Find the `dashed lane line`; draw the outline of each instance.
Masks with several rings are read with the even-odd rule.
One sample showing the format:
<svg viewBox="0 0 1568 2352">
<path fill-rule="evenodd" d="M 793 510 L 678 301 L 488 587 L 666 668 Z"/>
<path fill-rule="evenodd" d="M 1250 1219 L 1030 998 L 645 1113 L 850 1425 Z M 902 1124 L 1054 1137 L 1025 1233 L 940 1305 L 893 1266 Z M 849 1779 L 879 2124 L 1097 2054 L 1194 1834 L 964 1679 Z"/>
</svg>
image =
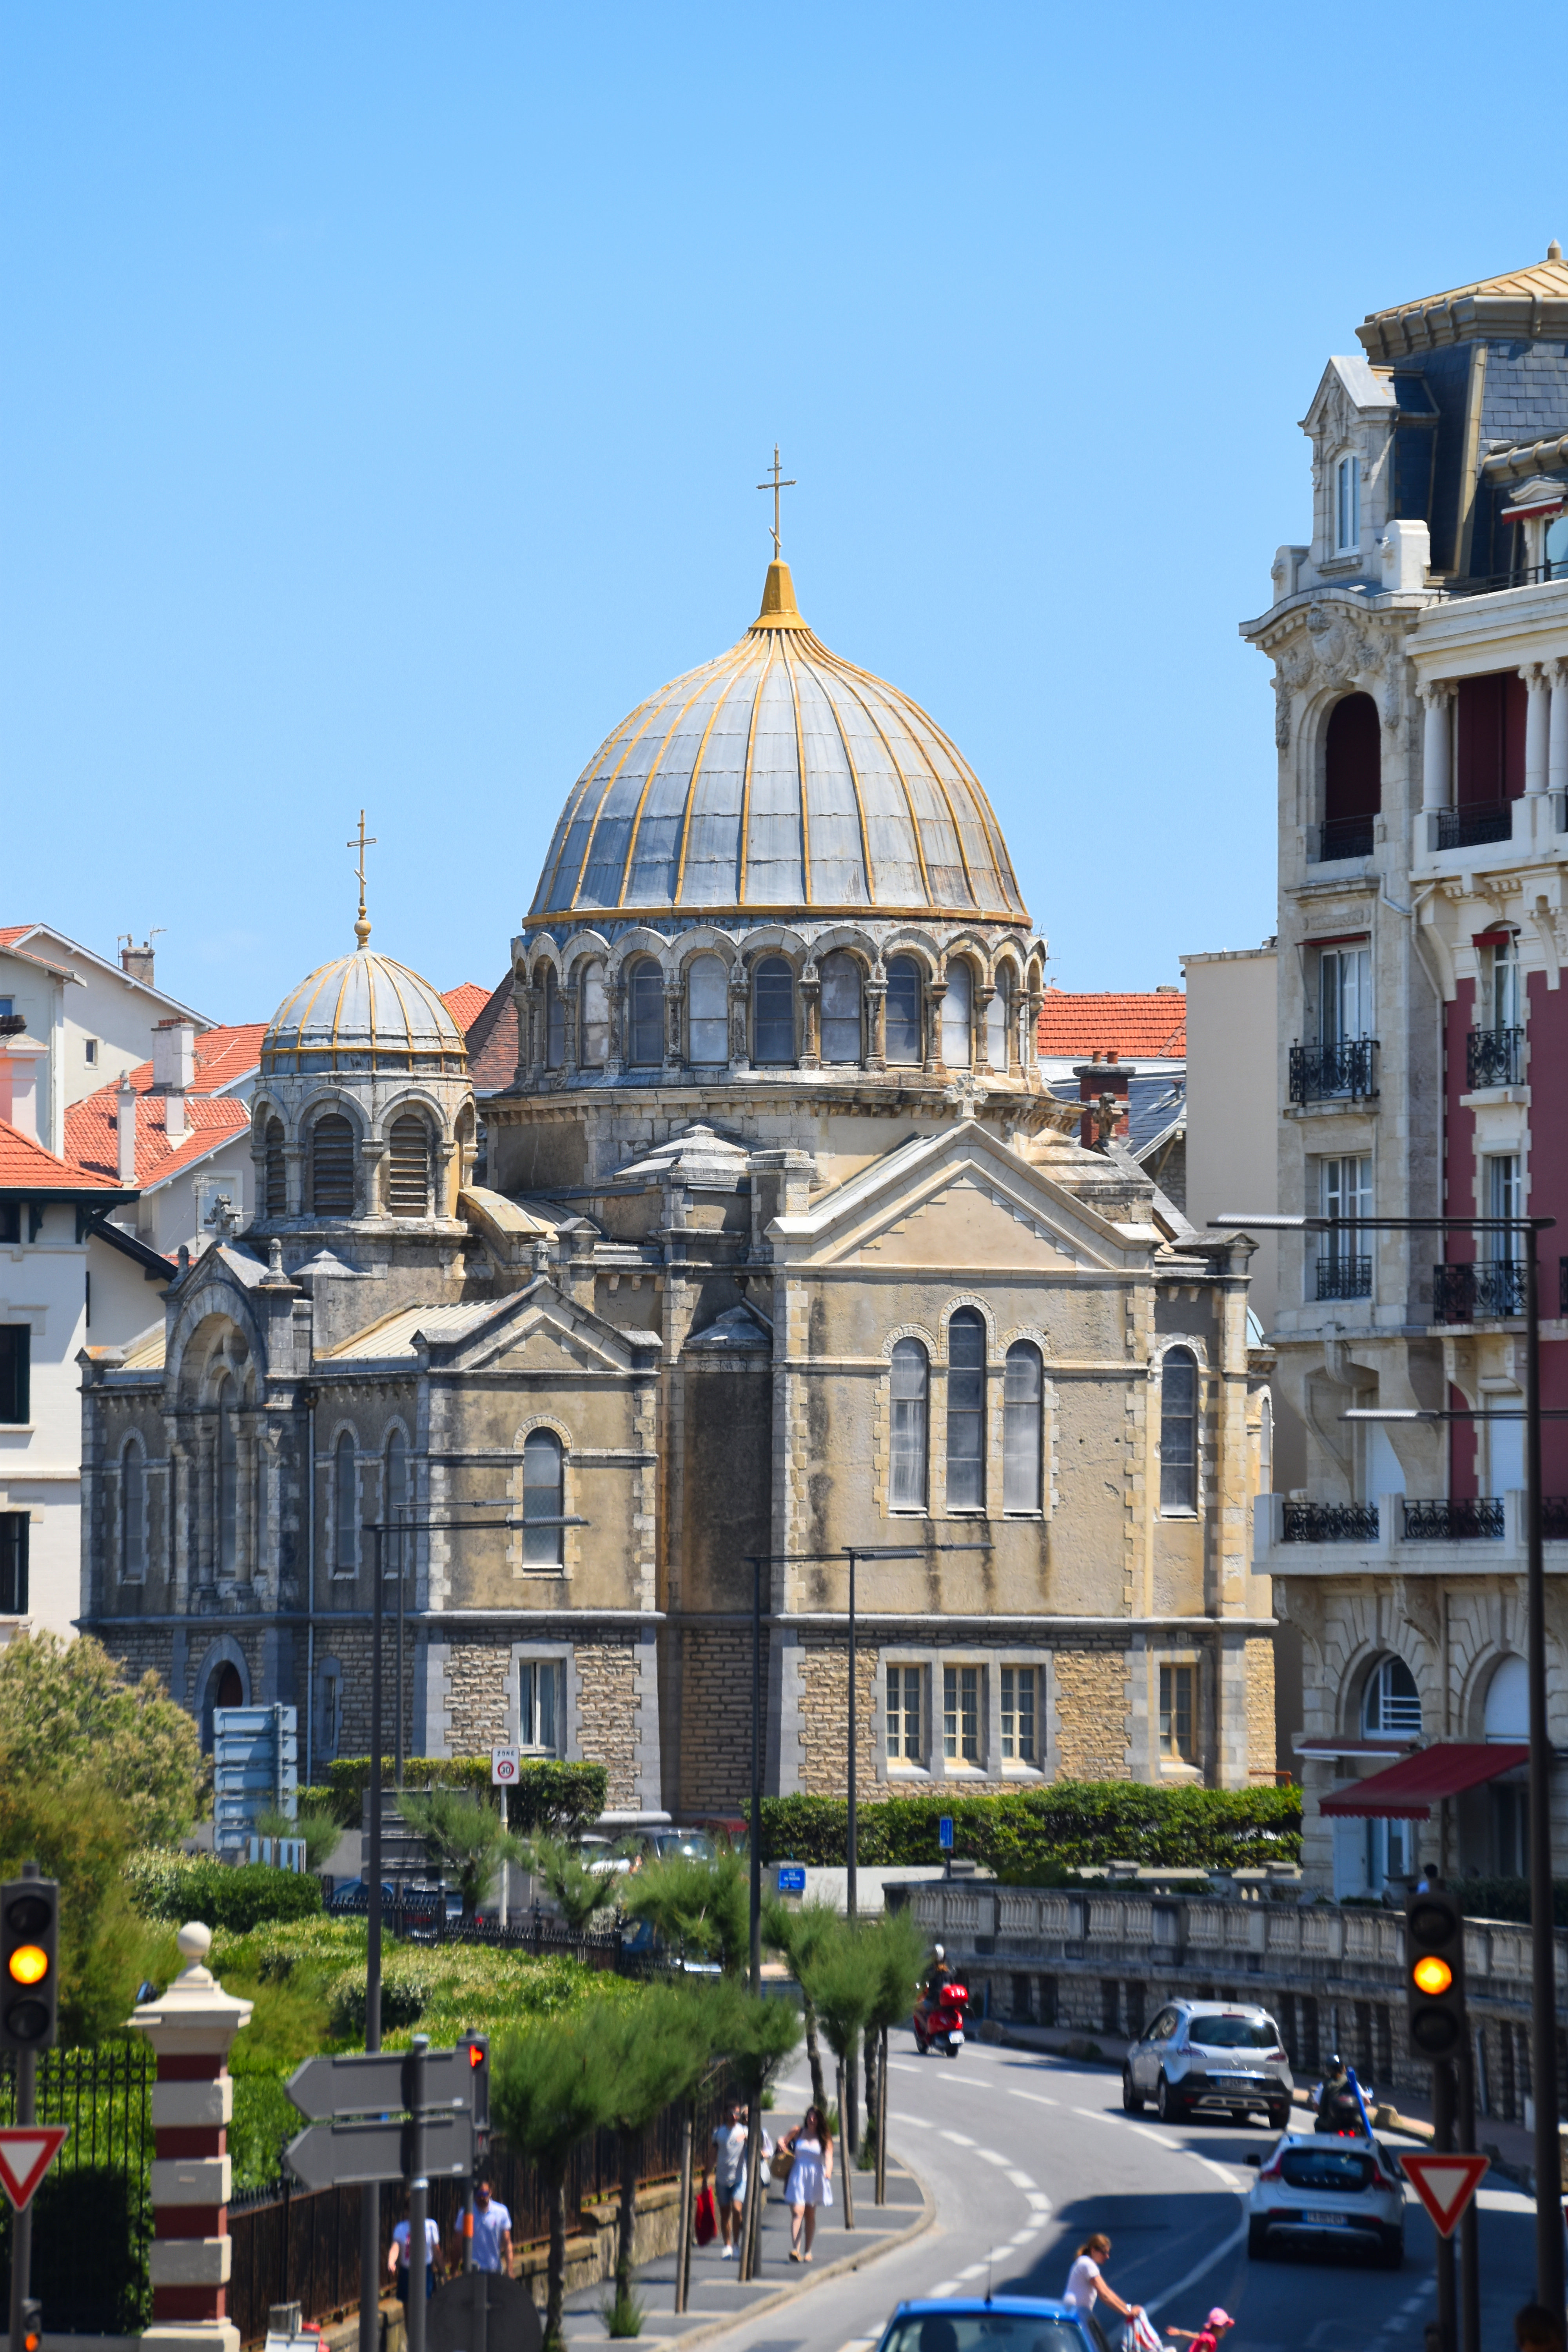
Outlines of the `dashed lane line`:
<svg viewBox="0 0 1568 2352">
<path fill-rule="evenodd" d="M 1032 2210 L 1047 2216 L 1053 2209 L 1051 2200 L 1042 2192 L 1033 2191 L 1028 2194 L 1028 2202 Z"/>
<path fill-rule="evenodd" d="M 1049 2096 L 1023 2090 L 1016 2086 L 1008 2086 L 1008 2095 L 1037 2104 L 1043 2105 L 1053 2108 L 1059 2106 L 1060 2102 Z"/>
<path fill-rule="evenodd" d="M 959 2132 L 949 2129 L 942 2129 L 940 2136 L 950 2142 L 968 2149 L 973 2149 L 976 2145 L 972 2138 Z"/>
<path fill-rule="evenodd" d="M 1245 2242 L 1247 2232 L 1247 2221 L 1244 2217 L 1230 2235 L 1215 2246 L 1186 2274 L 1147 2303 L 1146 2307 L 1152 2315 L 1184 2295 L 1193 2284 L 1221 2261 L 1234 2252 Z"/>
<path fill-rule="evenodd" d="M 1215 2161 L 1192 2148 L 1183 2151 L 1232 2189 L 1240 2189 L 1243 2186 L 1229 2170 Z"/>
<path fill-rule="evenodd" d="M 1037 2186 L 1032 2177 L 1018 2169 L 1008 2169 L 1008 2180 L 1016 2187 L 1026 2189 Z"/>
<path fill-rule="evenodd" d="M 974 2152 L 978 2158 L 998 2168 L 1008 2168 L 1008 2159 L 1004 2156 L 984 2147 L 977 2147 Z"/>
<path fill-rule="evenodd" d="M 939 2283 L 928 2290 L 930 2296 L 933 2299 L 957 2294 L 959 2282 L 954 2279 Z"/>
</svg>

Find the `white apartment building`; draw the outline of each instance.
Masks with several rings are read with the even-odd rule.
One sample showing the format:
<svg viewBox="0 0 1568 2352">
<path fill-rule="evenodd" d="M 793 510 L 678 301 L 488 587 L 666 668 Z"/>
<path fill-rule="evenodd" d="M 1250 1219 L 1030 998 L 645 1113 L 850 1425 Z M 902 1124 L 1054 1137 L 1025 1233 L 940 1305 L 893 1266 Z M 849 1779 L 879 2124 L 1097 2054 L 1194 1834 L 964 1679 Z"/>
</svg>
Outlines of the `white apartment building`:
<svg viewBox="0 0 1568 2352">
<path fill-rule="evenodd" d="M 47 923 L 0 925 L 0 1039 L 9 1043 L 11 1059 L 0 1067 L 0 1120 L 14 1118 L 10 1083 L 25 1086 L 31 1076 L 32 1114 L 16 1120 L 58 1157 L 66 1154 L 65 1114 L 68 1108 L 145 1060 L 153 1053 L 154 1031 L 162 1022 L 180 1019 L 205 1032 L 212 1024 L 154 985 L 154 951 L 122 941 L 119 962 L 109 961 Z"/>
</svg>

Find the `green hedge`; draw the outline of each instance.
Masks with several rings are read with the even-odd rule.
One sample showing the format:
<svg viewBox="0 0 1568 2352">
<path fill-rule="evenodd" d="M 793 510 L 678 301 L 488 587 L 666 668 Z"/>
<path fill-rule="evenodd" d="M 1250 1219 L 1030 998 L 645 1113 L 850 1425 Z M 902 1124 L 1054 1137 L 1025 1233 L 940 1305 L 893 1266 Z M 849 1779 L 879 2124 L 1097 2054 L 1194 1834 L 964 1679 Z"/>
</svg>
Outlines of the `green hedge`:
<svg viewBox="0 0 1568 2352">
<path fill-rule="evenodd" d="M 857 1860 L 865 1866 L 939 1864 L 939 1817 L 952 1816 L 955 1855 L 974 1860 L 1016 1881 L 1039 1872 L 1049 1878 L 1070 1867 L 1125 1859 L 1151 1865 L 1229 1869 L 1300 1858 L 1301 1792 L 1298 1787 L 1260 1787 L 1234 1791 L 1123 1782 L 1058 1781 L 1037 1790 L 984 1796 L 899 1796 L 860 1805 Z M 763 1860 L 794 1860 L 822 1865 L 842 1864 L 847 1859 L 847 1804 L 839 1800 L 801 1795 L 763 1801 Z"/>
<path fill-rule="evenodd" d="M 213 1927 L 245 1935 L 264 1922 L 297 1920 L 321 1915 L 323 1906 L 321 1881 L 311 1874 L 291 1873 L 261 1864 L 230 1867 L 210 1858 L 154 1850 L 132 1855 L 126 1869 L 132 1898 L 145 1916 L 181 1924 L 195 1918 Z"/>
<path fill-rule="evenodd" d="M 1531 1922 L 1531 1882 L 1522 1878 L 1468 1878 L 1455 1882 L 1451 1888 L 1467 1917 L 1527 1924 Z M 1568 1880 L 1554 1880 L 1552 1889 L 1553 1920 L 1558 1927 L 1568 1927 Z"/>
<path fill-rule="evenodd" d="M 567 1833 L 594 1821 L 604 1811 L 607 1795 L 607 1770 L 600 1764 L 524 1759 L 518 1781 L 509 1792 L 509 1825 L 521 1835 L 542 1832 Z M 466 1759 L 408 1758 L 405 1763 L 405 1784 L 413 1789 L 438 1786 L 468 1790 L 487 1802 L 495 1799 L 488 1757 Z M 310 1792 L 325 1799 L 345 1828 L 360 1828 L 363 1818 L 363 1801 L 371 1779 L 369 1757 L 340 1759 L 329 1765 L 327 1790 Z M 392 1789 L 395 1766 L 391 1758 L 384 1761 L 384 1785 Z"/>
</svg>

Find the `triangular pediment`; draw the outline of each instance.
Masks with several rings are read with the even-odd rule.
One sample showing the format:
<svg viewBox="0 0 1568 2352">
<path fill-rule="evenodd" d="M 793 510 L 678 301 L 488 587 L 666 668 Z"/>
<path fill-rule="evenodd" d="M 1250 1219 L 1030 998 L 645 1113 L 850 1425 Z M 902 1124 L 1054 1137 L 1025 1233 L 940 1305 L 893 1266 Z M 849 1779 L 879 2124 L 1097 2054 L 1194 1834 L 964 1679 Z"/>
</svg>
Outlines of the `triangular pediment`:
<svg viewBox="0 0 1568 2352">
<path fill-rule="evenodd" d="M 1339 355 L 1330 358 L 1300 428 L 1315 439 L 1336 440 L 1363 417 L 1381 414 L 1396 407 L 1396 398 L 1387 372 L 1376 370 L 1363 354 Z"/>
<path fill-rule="evenodd" d="M 627 1375 L 646 1367 L 660 1342 L 655 1334 L 628 1334 L 583 1307 L 545 1280 L 517 1298 L 502 1302 L 494 1315 L 440 1354 L 444 1368 L 532 1375 L 587 1370 Z"/>
</svg>

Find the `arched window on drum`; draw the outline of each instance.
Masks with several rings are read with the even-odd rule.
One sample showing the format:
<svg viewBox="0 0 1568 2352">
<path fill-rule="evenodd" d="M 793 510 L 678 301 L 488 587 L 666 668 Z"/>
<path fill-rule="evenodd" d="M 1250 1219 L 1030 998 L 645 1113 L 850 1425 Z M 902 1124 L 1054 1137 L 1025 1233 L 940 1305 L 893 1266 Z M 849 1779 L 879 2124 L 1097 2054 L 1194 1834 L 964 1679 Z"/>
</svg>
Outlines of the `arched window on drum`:
<svg viewBox="0 0 1568 2352">
<path fill-rule="evenodd" d="M 566 1027 L 564 1001 L 554 969 L 547 966 L 544 976 L 545 1066 L 552 1070 L 563 1068 L 566 1057 Z"/>
<path fill-rule="evenodd" d="M 633 966 L 627 982 L 628 1063 L 637 1067 L 655 1067 L 662 1065 L 664 1051 L 664 1003 L 663 976 L 659 966 L 650 960 L 641 960 Z"/>
<path fill-rule="evenodd" d="M 609 1004 L 604 963 L 595 959 L 582 967 L 578 982 L 580 1062 L 584 1068 L 602 1069 L 607 1060 L 609 1035 Z"/>
<path fill-rule="evenodd" d="M 946 969 L 946 991 L 942 1003 L 942 1048 L 943 1064 L 950 1068 L 968 1068 L 973 1062 L 973 968 L 963 959 L 954 959 Z"/>
<path fill-rule="evenodd" d="M 858 960 L 847 950 L 834 950 L 822 959 L 820 965 L 821 1061 L 828 1065 L 858 1065 L 863 1057 L 862 1007 L 862 971 Z"/>
<path fill-rule="evenodd" d="M 287 1214 L 285 1139 L 283 1124 L 278 1118 L 268 1118 L 264 1131 L 264 1213 L 268 1218 L 279 1218 Z"/>
<path fill-rule="evenodd" d="M 887 1062 L 890 1065 L 920 1066 L 924 1059 L 922 973 L 919 962 L 911 957 L 900 956 L 890 959 L 888 964 L 885 1027 Z"/>
<path fill-rule="evenodd" d="M 311 1173 L 311 1204 L 313 1214 L 351 1218 L 355 1213 L 355 1136 L 352 1122 L 342 1114 L 330 1113 L 317 1118 L 310 1135 Z"/>
<path fill-rule="evenodd" d="M 395 1120 L 390 1128 L 387 1171 L 387 1207 L 393 1216 L 426 1217 L 430 1212 L 430 1137 L 427 1123 L 417 1112 L 405 1112 Z"/>
<path fill-rule="evenodd" d="M 728 971 L 721 958 L 712 953 L 697 956 L 687 970 L 688 1060 L 694 1066 L 717 1066 L 729 1062 Z"/>
<path fill-rule="evenodd" d="M 794 975 L 790 963 L 781 956 L 763 957 L 756 965 L 753 980 L 753 1061 L 760 1065 L 784 1066 L 795 1062 L 796 1055 Z"/>
<path fill-rule="evenodd" d="M 994 990 L 986 1007 L 985 1024 L 987 1061 L 991 1069 L 1000 1074 L 1009 1070 L 1013 1031 L 1014 975 L 1010 967 L 1004 965 L 997 971 Z"/>
</svg>

